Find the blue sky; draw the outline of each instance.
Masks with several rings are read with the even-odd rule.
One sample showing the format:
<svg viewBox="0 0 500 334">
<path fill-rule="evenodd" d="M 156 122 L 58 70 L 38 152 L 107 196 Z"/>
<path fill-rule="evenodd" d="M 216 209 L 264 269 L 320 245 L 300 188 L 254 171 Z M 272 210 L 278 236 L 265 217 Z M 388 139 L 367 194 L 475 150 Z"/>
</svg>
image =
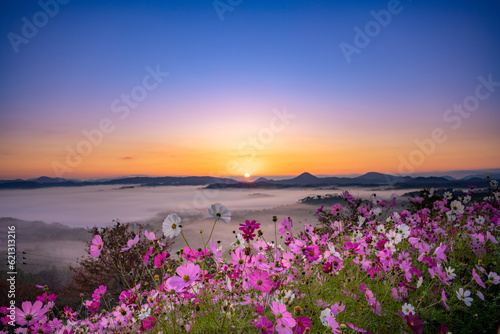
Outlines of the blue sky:
<svg viewBox="0 0 500 334">
<path fill-rule="evenodd" d="M 494 91 L 456 131 L 443 121 L 445 111 L 474 92 L 480 75 L 500 82 L 500 20 L 500 5 L 493 1 L 472 2 L 468 1 L 360 1 L 349 2 L 315 1 L 241 1 L 219 1 L 232 8 L 220 17 L 212 1 L 73 1 L 59 5 L 58 12 L 39 28 L 37 35 L 14 47 L 9 39 L 15 34 L 23 37 L 23 17 L 32 23 L 42 8 L 37 1 L 8 2 L 0 15 L 2 42 L 0 50 L 0 159 L 8 161 L 0 170 L 3 177 L 54 175 L 54 162 L 64 165 L 68 146 L 75 148 L 82 139 L 82 130 L 95 128 L 101 119 L 116 116 L 109 108 L 112 102 L 141 83 L 149 67 L 158 66 L 170 75 L 122 122 L 114 120 L 116 128 L 75 167 L 64 176 L 94 176 L 130 173 L 157 174 L 224 174 L 230 160 L 238 154 L 238 145 L 267 125 L 275 108 L 286 108 L 298 118 L 248 161 L 239 161 L 250 174 L 296 174 L 305 170 L 325 174 L 360 172 L 374 169 L 397 173 L 401 157 L 407 160 L 415 149 L 415 140 L 426 139 L 435 127 L 443 127 L 448 137 L 414 171 L 449 170 L 458 165 L 468 168 L 491 168 L 500 166 L 500 154 L 493 149 L 500 144 L 500 94 Z M 390 22 L 348 61 L 340 48 L 341 42 L 355 46 L 355 26 L 363 30 L 374 18 L 372 12 L 386 11 L 392 6 L 397 9 Z"/>
</svg>

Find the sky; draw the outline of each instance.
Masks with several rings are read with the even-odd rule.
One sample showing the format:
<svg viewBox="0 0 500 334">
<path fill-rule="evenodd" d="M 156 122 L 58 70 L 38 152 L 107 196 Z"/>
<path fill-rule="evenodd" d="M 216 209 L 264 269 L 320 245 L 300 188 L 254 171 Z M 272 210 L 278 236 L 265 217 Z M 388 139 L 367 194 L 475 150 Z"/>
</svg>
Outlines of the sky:
<svg viewBox="0 0 500 334">
<path fill-rule="evenodd" d="M 399 1 L 197 0 L 139 1 L 49 0 L 33 1 L 22 0 L 3 3 L 0 22 L 0 179 L 31 178 L 41 176 L 85 179 L 129 175 L 205 175 L 220 176 L 297 175 L 303 172 L 326 175 L 359 174 L 371 171 L 405 175 L 432 171 L 499 168 L 500 164 L 500 24 L 500 4 L 496 1 Z"/>
</svg>

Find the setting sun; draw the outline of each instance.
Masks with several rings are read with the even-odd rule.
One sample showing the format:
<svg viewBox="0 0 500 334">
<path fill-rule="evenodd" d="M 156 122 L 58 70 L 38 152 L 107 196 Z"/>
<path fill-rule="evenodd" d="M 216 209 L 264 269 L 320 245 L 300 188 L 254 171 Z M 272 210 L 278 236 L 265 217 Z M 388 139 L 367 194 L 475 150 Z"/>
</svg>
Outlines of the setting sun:
<svg viewBox="0 0 500 334">
<path fill-rule="evenodd" d="M 250 176 L 250 174 L 248 173 L 246 173 L 244 174 L 245 178 L 249 178 Z"/>
</svg>

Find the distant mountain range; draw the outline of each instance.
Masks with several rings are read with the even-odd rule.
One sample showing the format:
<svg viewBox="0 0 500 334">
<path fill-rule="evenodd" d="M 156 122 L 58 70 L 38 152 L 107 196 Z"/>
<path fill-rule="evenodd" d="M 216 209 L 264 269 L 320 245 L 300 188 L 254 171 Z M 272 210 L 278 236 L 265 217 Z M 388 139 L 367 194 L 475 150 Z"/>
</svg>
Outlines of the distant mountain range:
<svg viewBox="0 0 500 334">
<path fill-rule="evenodd" d="M 459 180 L 449 176 L 437 177 L 422 177 L 396 176 L 374 172 L 370 172 L 360 176 L 350 178 L 344 177 L 318 177 L 306 172 L 294 178 L 282 180 L 272 180 L 264 178 L 260 178 L 251 183 L 247 182 L 227 183 L 216 183 L 208 185 L 207 188 L 276 188 L 299 187 L 309 187 L 362 186 L 367 187 L 390 186 L 401 189 L 412 188 L 429 188 L 434 187 L 463 188 L 472 185 L 479 187 L 487 187 L 489 182 L 484 176 L 480 177 L 473 176 L 463 178 Z M 500 178 L 500 174 L 491 176 L 496 179 Z"/>
<path fill-rule="evenodd" d="M 198 186 L 217 183 L 221 183 L 228 184 L 237 183 L 237 181 L 227 178 L 220 178 L 204 176 L 172 177 L 132 177 L 120 178 L 109 180 L 82 181 L 78 180 L 71 180 L 60 178 L 52 178 L 44 176 L 35 179 L 25 180 L 18 179 L 16 180 L 0 180 L 0 189 L 32 189 L 52 187 L 75 187 L 99 185 L 127 185 L 150 186 L 167 186 L 198 185 Z"/>
<path fill-rule="evenodd" d="M 426 177 L 396 176 L 374 172 L 370 172 L 356 177 L 318 177 L 306 172 L 290 179 L 274 180 L 262 177 L 252 182 L 240 182 L 230 178 L 221 178 L 206 176 L 169 177 L 150 177 L 146 176 L 128 177 L 113 179 L 106 179 L 90 181 L 73 180 L 60 178 L 52 178 L 44 176 L 35 179 L 23 180 L 0 180 L 0 189 L 32 189 L 54 187 L 76 187 L 97 185 L 148 186 L 181 186 L 185 185 L 198 186 L 207 186 L 207 188 L 275 188 L 308 187 L 362 186 L 367 187 L 390 186 L 401 189 L 410 188 L 463 188 L 472 185 L 479 187 L 488 187 L 488 181 L 483 175 L 477 174 L 471 175 L 458 179 L 448 176 L 434 177 L 436 176 Z M 491 175 L 493 179 L 500 179 L 500 173 Z"/>
</svg>

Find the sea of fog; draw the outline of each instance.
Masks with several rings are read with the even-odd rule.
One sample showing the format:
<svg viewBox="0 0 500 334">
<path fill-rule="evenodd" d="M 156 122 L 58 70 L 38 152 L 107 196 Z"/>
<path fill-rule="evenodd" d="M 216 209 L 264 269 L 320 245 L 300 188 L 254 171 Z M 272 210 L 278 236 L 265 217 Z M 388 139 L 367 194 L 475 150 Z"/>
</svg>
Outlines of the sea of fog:
<svg viewBox="0 0 500 334">
<path fill-rule="evenodd" d="M 341 190 L 310 188 L 266 189 L 237 189 L 211 190 L 196 186 L 173 186 L 124 188 L 115 185 L 101 186 L 71 187 L 60 187 L 25 190 L 0 190 L 0 217 L 10 217 L 30 221 L 43 221 L 47 223 L 57 222 L 68 226 L 75 227 L 107 226 L 117 219 L 124 222 L 137 222 L 146 221 L 156 216 L 160 213 L 171 212 L 191 214 L 201 214 L 208 217 L 207 211 L 212 203 L 222 203 L 232 211 L 255 211 L 294 204 L 300 199 L 310 195 L 340 194 Z M 362 188 L 350 188 L 351 193 L 358 197 L 367 197 L 375 192 L 383 198 L 387 198 L 394 192 L 401 194 L 409 190 L 377 190 Z"/>
<path fill-rule="evenodd" d="M 221 246 L 224 252 L 235 239 L 234 231 L 238 230 L 239 224 L 248 219 L 259 221 L 266 240 L 274 240 L 274 224 L 271 217 L 276 215 L 280 221 L 285 217 L 289 216 L 293 218 L 293 233 L 303 230 L 305 223 L 314 225 L 318 222 L 315 213 L 320 204 L 301 204 L 298 200 L 311 195 L 340 194 L 341 190 L 310 188 L 265 189 L 236 189 L 210 190 L 197 186 L 128 187 L 114 186 L 89 186 L 85 187 L 60 187 L 29 190 L 0 190 L 0 235 L 4 235 L 8 225 L 16 225 L 16 245 L 19 251 L 23 251 L 22 270 L 34 272 L 54 266 L 62 270 L 88 252 L 88 242 L 92 237 L 86 228 L 95 226 L 102 227 L 114 225 L 113 220 L 118 220 L 124 223 L 140 223 L 147 229 L 161 235 L 162 222 L 169 213 L 174 212 L 178 213 L 182 220 L 182 230 L 191 247 L 197 248 L 203 245 L 203 237 L 207 238 L 212 229 L 214 220 L 208 215 L 208 209 L 212 203 L 220 202 L 228 207 L 232 213 L 232 221 L 228 224 L 219 223 L 213 231 L 212 239 L 221 241 Z M 375 192 L 383 198 L 389 198 L 393 191 L 361 188 L 349 188 L 353 196 L 366 198 Z M 185 240 L 179 236 L 174 241 L 173 252 L 185 246 Z M 4 238 L 0 238 L 0 248 L 6 247 Z M 397 194 L 403 194 L 409 190 L 398 190 Z"/>
</svg>

